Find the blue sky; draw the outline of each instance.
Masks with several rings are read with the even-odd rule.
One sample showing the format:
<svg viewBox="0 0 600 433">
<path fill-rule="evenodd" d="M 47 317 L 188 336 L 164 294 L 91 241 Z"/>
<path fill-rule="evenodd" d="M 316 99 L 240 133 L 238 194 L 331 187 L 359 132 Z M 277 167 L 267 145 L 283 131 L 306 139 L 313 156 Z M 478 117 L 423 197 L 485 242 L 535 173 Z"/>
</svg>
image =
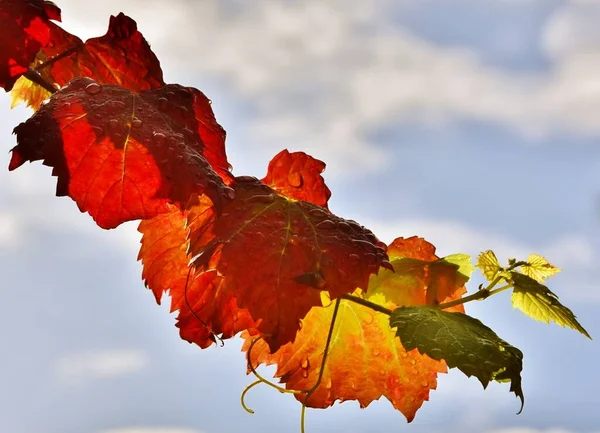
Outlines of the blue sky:
<svg viewBox="0 0 600 433">
<path fill-rule="evenodd" d="M 339 215 L 360 221 L 387 242 L 398 236 L 421 235 L 436 245 L 441 255 L 494 249 L 502 259 L 537 252 L 565 270 L 548 283 L 594 337 L 600 336 L 599 299 L 595 273 L 600 256 L 600 120 L 600 28 L 600 3 L 596 0 L 447 0 L 324 0 L 118 1 L 88 2 L 60 1 L 65 28 L 84 38 L 104 34 L 109 15 L 123 11 L 135 19 L 161 61 L 166 80 L 200 88 L 212 99 L 217 118 L 228 132 L 228 153 L 236 174 L 264 175 L 269 159 L 283 148 L 306 151 L 327 162 L 326 179 L 333 193 L 331 209 Z M 250 382 L 237 339 L 203 351 L 180 340 L 167 304 L 159 308 L 140 280 L 141 268 L 136 260 L 139 238 L 133 222 L 111 231 L 102 231 L 68 199 L 54 197 L 55 181 L 41 164 L 28 164 L 13 173 L 0 170 L 0 271 L 3 275 L 0 332 L 5 354 L 0 359 L 0 433 L 206 433 L 299 431 L 299 407 L 293 398 L 268 389 L 256 389 L 247 400 L 257 413 L 248 416 L 239 405 L 240 390 Z M 455 371 L 440 376 L 438 386 L 410 424 L 384 400 L 362 411 L 351 401 L 324 411 L 308 411 L 308 432 L 383 432 L 392 429 L 414 432 L 554 433 L 600 433 L 597 361 L 600 347 L 571 330 L 536 323 L 511 309 L 508 295 L 466 307 L 525 353 L 523 380 L 526 402 L 524 412 L 517 417 L 518 402 L 505 385 L 493 384 L 484 392 L 476 380 Z M 0 134 L 7 150 L 15 144 L 12 128 L 30 115 L 22 106 L 10 111 L 8 95 L 1 94 Z M 3 153 L 0 166 L 8 167 L 9 154 Z"/>
</svg>

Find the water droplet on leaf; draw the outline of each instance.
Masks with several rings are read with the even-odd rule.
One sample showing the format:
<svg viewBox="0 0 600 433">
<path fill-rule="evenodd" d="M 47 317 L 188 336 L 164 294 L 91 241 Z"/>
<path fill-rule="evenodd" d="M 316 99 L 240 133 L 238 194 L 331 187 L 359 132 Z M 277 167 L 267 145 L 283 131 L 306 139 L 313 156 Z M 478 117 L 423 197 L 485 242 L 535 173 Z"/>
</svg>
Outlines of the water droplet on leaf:
<svg viewBox="0 0 600 433">
<path fill-rule="evenodd" d="M 95 95 L 101 92 L 102 89 L 101 86 L 97 83 L 94 82 L 89 84 L 85 87 L 85 90 L 88 94 L 93 95 Z"/>
</svg>

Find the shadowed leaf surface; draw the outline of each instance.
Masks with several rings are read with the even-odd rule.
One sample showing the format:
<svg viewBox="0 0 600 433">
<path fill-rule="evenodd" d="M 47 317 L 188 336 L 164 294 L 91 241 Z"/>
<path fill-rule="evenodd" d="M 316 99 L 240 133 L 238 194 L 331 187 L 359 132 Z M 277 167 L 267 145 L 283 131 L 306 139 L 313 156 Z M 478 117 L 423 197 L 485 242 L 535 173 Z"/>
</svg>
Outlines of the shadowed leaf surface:
<svg viewBox="0 0 600 433">
<path fill-rule="evenodd" d="M 195 257 L 194 264 L 198 270 L 217 269 L 224 279 L 220 285 L 224 293 L 232 293 L 240 307 L 247 308 L 253 318 L 261 323 L 257 327 L 266 337 L 271 347 L 276 349 L 283 344 L 294 339 L 301 319 L 306 315 L 312 306 L 321 305 L 320 290 L 327 290 L 333 299 L 345 293 L 351 293 L 358 287 L 366 288 L 370 273 L 376 273 L 380 265 L 388 263 L 384 245 L 369 231 L 355 222 L 342 219 L 330 213 L 325 209 L 308 202 L 290 199 L 254 178 L 240 177 L 232 184 L 236 198 L 224 206 L 222 216 L 217 219 L 205 217 L 214 214 L 213 209 L 202 202 L 190 209 L 188 219 L 190 230 L 190 253 Z"/>
<path fill-rule="evenodd" d="M 214 270 L 198 271 L 189 265 L 191 258 L 188 254 L 189 244 L 186 224 L 187 214 L 170 205 L 170 211 L 140 224 L 139 231 L 143 233 L 142 244 L 139 257 L 143 264 L 143 277 L 159 303 L 164 292 L 168 291 L 171 296 L 171 311 L 179 310 L 178 321 L 181 337 L 202 347 L 206 347 L 214 341 L 213 332 L 223 338 L 229 338 L 242 330 L 256 326 L 247 310 L 238 308 L 232 292 L 223 292 L 223 277 L 218 275 Z M 283 151 L 271 162 L 267 178 L 282 189 L 286 188 L 290 194 L 318 197 L 319 192 L 328 191 L 320 175 L 325 165 L 302 152 L 294 153 Z M 206 197 L 199 197 L 197 207 L 206 211 L 194 213 L 195 225 L 208 229 L 216 221 L 210 200 Z M 287 169 L 294 173 L 296 165 L 301 168 L 304 180 L 301 185 L 287 186 L 285 181 L 288 177 L 286 170 L 275 162 L 280 160 L 284 154 Z M 318 202 L 326 204 L 326 200 L 315 198 Z"/>
<path fill-rule="evenodd" d="M 107 33 L 101 37 L 89 39 L 84 43 L 77 37 L 64 30 L 60 26 L 50 23 L 50 42 L 39 51 L 32 66 L 48 82 L 62 87 L 74 78 L 81 77 L 89 77 L 102 84 L 116 84 L 135 91 L 157 88 L 164 85 L 162 72 L 159 61 L 138 29 L 135 21 L 121 13 L 117 16 L 111 16 Z M 38 109 L 43 101 L 49 97 L 49 93 L 22 76 L 12 91 L 13 106 L 22 100 L 34 109 Z"/>
<path fill-rule="evenodd" d="M 48 45 L 50 41 L 50 20 L 60 21 L 60 9 L 51 2 L 42 0 L 2 0 L 0 4 L 0 86 L 10 92 L 17 78 L 26 72 L 40 49 Z"/>
<path fill-rule="evenodd" d="M 577 320 L 573 312 L 568 308 L 560 303 L 557 296 L 544 285 L 540 283 L 528 275 L 524 275 L 518 272 L 510 272 L 510 276 L 514 287 L 512 298 L 513 307 L 518 308 L 527 315 L 539 321 L 547 323 L 553 321 L 561 326 L 574 329 L 591 339 L 588 333 Z"/>
<path fill-rule="evenodd" d="M 445 362 L 436 361 L 413 350 L 406 351 L 390 327 L 388 316 L 347 300 L 342 300 L 336 321 L 321 384 L 305 403 L 311 407 L 324 408 L 332 405 L 335 401 L 356 400 L 364 407 L 384 396 L 411 421 L 424 401 L 428 400 L 430 390 L 436 388 L 438 372 L 446 372 Z M 277 365 L 276 374 L 288 389 L 309 391 L 317 382 L 325 348 L 327 333 L 333 316 L 334 304 L 325 307 L 313 307 L 305 318 L 294 342 L 286 344 L 272 355 L 267 344 L 262 341 L 256 342 L 250 354 L 252 365 L 257 367 L 260 363 Z M 421 279 L 415 279 L 412 273 L 404 274 L 402 268 L 396 266 L 402 258 L 425 257 L 433 259 L 435 248 L 421 238 L 397 239 L 389 247 L 391 263 L 395 266 L 395 272 L 380 268 L 378 275 L 371 276 L 367 293 L 357 289 L 353 294 L 392 310 L 399 305 L 417 305 L 426 302 L 426 287 Z M 464 287 L 456 287 L 448 300 L 459 298 L 465 291 Z M 244 333 L 245 341 L 244 350 L 248 350 L 253 337 Z M 296 394 L 299 400 L 304 401 L 306 394 Z M 454 307 L 456 311 L 464 311 L 461 305 Z"/>
<path fill-rule="evenodd" d="M 234 193 L 220 177 L 229 179 L 228 166 L 222 140 L 213 138 L 225 134 L 215 120 L 207 98 L 198 90 L 177 85 L 169 85 L 158 89 L 136 93 L 117 85 L 101 85 L 88 78 L 77 78 L 57 93 L 27 121 L 14 128 L 19 143 L 13 150 L 9 170 L 15 169 L 27 161 L 43 160 L 44 164 L 53 167 L 53 175 L 58 177 L 57 196 L 68 195 L 74 199 L 82 212 L 89 212 L 100 227 L 113 228 L 128 220 L 151 218 L 167 210 L 167 202 L 184 208 L 191 195 L 206 193 L 219 209 L 223 200 L 229 200 Z"/>
<path fill-rule="evenodd" d="M 170 211 L 159 215 L 152 219 L 141 222 L 138 230 L 143 234 L 142 244 L 138 258 L 143 264 L 143 278 L 146 284 L 153 292 L 159 305 L 163 293 L 168 292 L 171 297 L 171 311 L 179 311 L 176 324 L 180 329 L 181 338 L 197 344 L 203 348 L 210 346 L 215 340 L 214 332 L 223 339 L 230 338 L 241 331 L 255 326 L 254 322 L 246 310 L 239 309 L 233 296 L 221 296 L 219 292 L 221 278 L 213 271 L 199 273 L 189 265 L 188 248 L 186 221 L 186 214 L 176 207 L 170 204 Z"/>
<path fill-rule="evenodd" d="M 449 367 L 459 369 L 469 377 L 476 376 L 485 389 L 492 379 L 500 382 L 511 381 L 510 391 L 521 399 L 521 410 L 524 400 L 521 384 L 522 352 L 501 339 L 489 328 L 478 320 L 464 314 L 439 310 L 435 308 L 423 306 L 413 306 L 411 307 L 400 307 L 394 310 L 390 318 L 390 326 L 395 327 L 402 344 L 407 350 L 416 349 L 436 360 L 445 360 Z"/>
</svg>

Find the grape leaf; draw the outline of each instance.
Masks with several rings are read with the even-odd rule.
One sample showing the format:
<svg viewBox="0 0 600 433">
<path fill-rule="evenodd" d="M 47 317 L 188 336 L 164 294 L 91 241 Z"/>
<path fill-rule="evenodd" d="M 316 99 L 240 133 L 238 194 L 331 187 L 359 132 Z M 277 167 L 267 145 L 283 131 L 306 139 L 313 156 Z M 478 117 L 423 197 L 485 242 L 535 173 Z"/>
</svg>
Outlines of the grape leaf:
<svg viewBox="0 0 600 433">
<path fill-rule="evenodd" d="M 417 236 L 408 239 L 398 238 L 388 247 L 388 252 L 392 265 L 402 277 L 401 284 L 404 290 L 412 290 L 423 295 L 427 298 L 420 300 L 419 304 L 439 304 L 454 293 L 458 287 L 462 287 L 469 279 L 474 268 L 470 261 L 471 257 L 465 254 L 457 254 L 443 258 L 438 258 L 435 254 L 435 247 Z M 426 290 L 422 290 L 423 286 Z"/>
<path fill-rule="evenodd" d="M 244 329 L 253 329 L 256 325 L 246 309 L 240 309 L 231 291 L 225 293 L 222 289 L 223 278 L 213 270 L 199 271 L 190 266 L 188 231 L 186 225 L 187 213 L 171 205 L 169 213 L 162 214 L 150 220 L 142 221 L 138 230 L 143 233 L 142 244 L 139 257 L 143 264 L 143 277 L 159 302 L 164 292 L 169 291 L 172 300 L 171 311 L 179 310 L 177 321 L 181 337 L 202 347 L 206 347 L 214 341 L 214 333 L 225 339 Z M 326 206 L 327 200 L 323 191 L 329 191 L 320 175 L 324 167 L 323 163 L 301 152 L 291 153 L 284 151 L 272 160 L 265 180 L 272 182 L 274 187 L 296 197 L 310 197 Z M 209 228 L 214 222 L 215 213 L 211 211 L 211 201 L 206 197 L 199 197 L 197 207 L 206 211 L 194 213 L 195 225 Z M 286 179 L 295 171 L 302 171 L 303 181 L 301 186 L 288 185 Z M 280 166 L 283 158 L 285 167 Z"/>
<path fill-rule="evenodd" d="M 512 301 L 513 307 L 518 308 L 527 315 L 539 321 L 548 323 L 552 320 L 560 326 L 567 327 L 574 329 L 591 339 L 591 337 L 576 319 L 576 317 L 572 311 L 560 303 L 557 296 L 545 286 L 529 276 L 516 272 L 510 272 L 511 281 L 514 286 L 512 297 Z"/>
<path fill-rule="evenodd" d="M 233 192 L 221 178 L 230 179 L 223 140 L 213 139 L 215 134 L 224 136 L 222 129 L 216 122 L 206 96 L 196 89 L 173 85 L 137 93 L 116 85 L 101 85 L 88 78 L 77 78 L 58 92 L 28 120 L 15 128 L 18 144 L 13 150 L 9 169 L 14 170 L 26 161 L 43 160 L 44 164 L 53 167 L 53 174 L 58 176 L 57 196 L 68 195 L 75 200 L 82 212 L 88 212 L 101 228 L 114 228 L 124 221 L 150 218 L 167 210 L 166 203 L 173 203 L 184 208 L 192 194 L 207 194 L 219 209 L 223 200 L 231 199 Z"/>
<path fill-rule="evenodd" d="M 26 72 L 40 49 L 48 45 L 50 41 L 50 20 L 60 21 L 60 9 L 50 1 L 40 0 L 3 0 L 0 4 L 0 55 L 0 86 L 6 90 L 10 91 L 18 77 Z"/>
<path fill-rule="evenodd" d="M 327 203 L 331 195 L 331 191 L 327 187 L 321 174 L 325 168 L 325 163 L 319 160 L 313 158 L 303 152 L 297 152 L 291 153 L 287 150 L 283 150 L 273 158 L 269 164 L 268 172 L 263 181 L 277 191 L 290 198 L 307 201 L 323 207 L 327 208 Z"/>
<path fill-rule="evenodd" d="M 561 271 L 561 269 L 556 267 L 548 262 L 545 258 L 539 255 L 535 254 L 530 254 L 528 258 L 526 263 L 519 268 L 519 272 L 520 272 L 532 278 L 540 283 L 544 282 L 546 278 L 550 277 Z"/>
<path fill-rule="evenodd" d="M 47 82 L 62 87 L 76 77 L 89 77 L 102 84 L 117 84 L 134 91 L 153 89 L 164 85 L 163 76 L 159 61 L 138 29 L 135 21 L 122 13 L 117 16 L 111 16 L 107 32 L 104 36 L 90 39 L 83 43 L 80 39 L 54 24 L 50 22 L 50 42 L 39 51 L 32 66 Z M 12 91 L 12 107 L 23 101 L 34 109 L 38 109 L 43 101 L 49 97 L 49 93 L 40 86 L 31 82 L 25 77 L 21 77 Z"/>
<path fill-rule="evenodd" d="M 177 322 L 182 338 L 203 348 L 210 346 L 215 340 L 215 333 L 223 339 L 230 338 L 242 330 L 254 328 L 256 325 L 246 310 L 239 309 L 233 296 L 220 296 L 219 291 L 221 278 L 213 271 L 198 274 L 189 264 L 186 221 L 187 215 L 175 206 L 169 205 L 170 210 L 151 219 L 142 221 L 137 229 L 143 234 L 142 244 L 138 258 L 143 264 L 143 278 L 147 287 L 152 290 L 159 305 L 163 293 L 169 291 L 171 298 L 171 311 L 179 311 Z"/>
<path fill-rule="evenodd" d="M 336 320 L 321 383 L 307 400 L 305 394 L 296 394 L 296 398 L 311 407 L 324 408 L 330 406 L 336 401 L 357 400 L 362 408 L 384 396 L 411 421 L 424 401 L 428 400 L 430 390 L 436 388 L 437 373 L 446 371 L 445 363 L 433 360 L 415 350 L 406 351 L 390 327 L 388 316 L 343 298 Z M 302 326 L 294 341 L 283 346 L 275 352 L 271 352 L 267 344 L 261 341 L 255 343 L 249 355 L 253 366 L 263 364 L 277 364 L 275 376 L 280 378 L 288 389 L 309 391 L 317 382 L 326 342 L 326 332 L 331 323 L 334 307 L 331 303 L 328 307 L 313 307 L 301 322 Z M 425 304 L 426 300 L 426 287 L 421 280 L 415 279 L 410 269 L 402 268 L 400 257 L 430 257 L 436 249 L 421 238 L 414 237 L 407 239 L 397 239 L 388 248 L 393 251 L 392 262 L 396 272 L 381 268 L 378 274 L 371 276 L 367 293 L 357 289 L 353 294 L 392 310 L 399 305 Z M 457 299 L 465 292 L 465 288 L 456 286 L 449 299 Z M 254 336 L 242 334 L 246 340 L 243 349 L 247 351 Z M 456 311 L 463 311 L 463 305 L 454 307 Z"/>
<path fill-rule="evenodd" d="M 493 251 L 489 250 L 481 253 L 478 257 L 476 266 L 481 270 L 484 276 L 488 282 L 492 282 L 496 277 L 498 273 L 502 269 L 498 260 Z"/>
<path fill-rule="evenodd" d="M 449 367 L 460 369 L 465 375 L 477 377 L 485 389 L 491 380 L 500 382 L 511 381 L 510 391 L 521 399 L 521 411 L 524 403 L 524 397 L 521 386 L 522 352 L 501 339 L 489 328 L 479 321 L 467 315 L 424 306 L 403 307 L 395 309 L 390 318 L 390 326 L 397 328 L 396 333 L 407 350 L 416 349 L 436 360 L 445 360 Z"/>
<path fill-rule="evenodd" d="M 257 322 L 259 331 L 267 335 L 267 341 L 273 350 L 295 338 L 300 319 L 306 315 L 312 306 L 321 305 L 320 290 L 327 290 L 333 299 L 367 285 L 369 275 L 376 272 L 380 265 L 389 266 L 384 245 L 369 231 L 355 222 L 339 218 L 321 207 L 305 201 L 288 198 L 255 178 L 238 177 L 232 185 L 235 191 L 235 199 L 224 205 L 222 216 L 210 218 L 206 215 L 214 215 L 212 208 L 201 202 L 190 208 L 188 218 L 190 249 L 194 266 L 200 271 L 216 269 L 224 278 L 220 289 L 225 293 L 232 293 L 241 308 L 246 308 Z"/>
</svg>

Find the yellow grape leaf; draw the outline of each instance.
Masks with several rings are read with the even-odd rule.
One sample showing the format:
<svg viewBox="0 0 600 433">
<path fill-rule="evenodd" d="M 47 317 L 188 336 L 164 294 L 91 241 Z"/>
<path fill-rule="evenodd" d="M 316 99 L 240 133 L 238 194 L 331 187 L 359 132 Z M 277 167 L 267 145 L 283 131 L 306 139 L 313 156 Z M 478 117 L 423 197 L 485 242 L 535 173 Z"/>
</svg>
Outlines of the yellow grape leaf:
<svg viewBox="0 0 600 433">
<path fill-rule="evenodd" d="M 521 266 L 519 270 L 522 273 L 528 276 L 541 283 L 543 283 L 545 279 L 552 276 L 561 271 L 561 269 L 551 264 L 543 257 L 539 255 L 535 254 L 531 254 L 527 260 L 527 264 Z"/>
<path fill-rule="evenodd" d="M 478 267 L 489 282 L 492 282 L 496 277 L 499 271 L 502 269 L 498 260 L 496 256 L 493 251 L 489 250 L 483 252 L 478 256 L 477 261 L 476 267 Z"/>
<path fill-rule="evenodd" d="M 357 400 L 362 408 L 384 396 L 411 421 L 419 408 L 429 397 L 430 390 L 436 389 L 438 372 L 446 372 L 446 364 L 442 361 L 436 361 L 414 350 L 407 352 L 390 327 L 388 316 L 343 298 L 340 304 L 320 384 L 307 399 L 305 393 L 294 395 L 309 407 L 324 408 L 332 405 L 335 401 Z M 280 378 L 288 390 L 309 391 L 318 381 L 327 335 L 335 307 L 335 301 L 331 302 L 326 298 L 322 300 L 326 307 L 313 307 L 304 319 L 294 341 L 284 345 L 272 354 L 267 344 L 262 340 L 255 343 L 249 355 L 252 365 L 277 364 L 275 376 Z M 390 247 L 394 252 L 392 262 L 395 272 L 380 268 L 378 275 L 371 276 L 367 293 L 358 289 L 352 294 L 391 310 L 400 305 L 425 305 L 427 301 L 427 287 L 431 281 L 427 269 L 420 261 L 424 259 L 434 263 L 439 259 L 435 255 L 433 246 L 422 239 L 414 237 L 407 239 L 397 239 Z M 463 284 L 450 287 L 450 281 L 464 281 L 464 277 L 450 279 L 447 273 L 440 273 L 436 270 L 433 274 L 442 278 L 444 290 L 451 297 L 443 300 L 458 299 L 465 291 Z M 244 332 L 245 343 L 244 350 L 248 351 L 253 337 Z M 458 265 L 453 266 L 449 264 L 444 266 L 457 274 Z M 463 305 L 453 306 L 453 311 L 463 312 Z M 415 266 L 404 266 L 409 262 Z"/>
<path fill-rule="evenodd" d="M 527 315 L 537 320 L 547 323 L 553 321 L 561 326 L 574 329 L 591 339 L 591 337 L 588 333 L 577 320 L 573 312 L 568 308 L 560 303 L 557 296 L 546 287 L 529 276 L 516 272 L 510 272 L 510 276 L 514 287 L 512 298 L 513 307 L 518 308 Z"/>
</svg>

